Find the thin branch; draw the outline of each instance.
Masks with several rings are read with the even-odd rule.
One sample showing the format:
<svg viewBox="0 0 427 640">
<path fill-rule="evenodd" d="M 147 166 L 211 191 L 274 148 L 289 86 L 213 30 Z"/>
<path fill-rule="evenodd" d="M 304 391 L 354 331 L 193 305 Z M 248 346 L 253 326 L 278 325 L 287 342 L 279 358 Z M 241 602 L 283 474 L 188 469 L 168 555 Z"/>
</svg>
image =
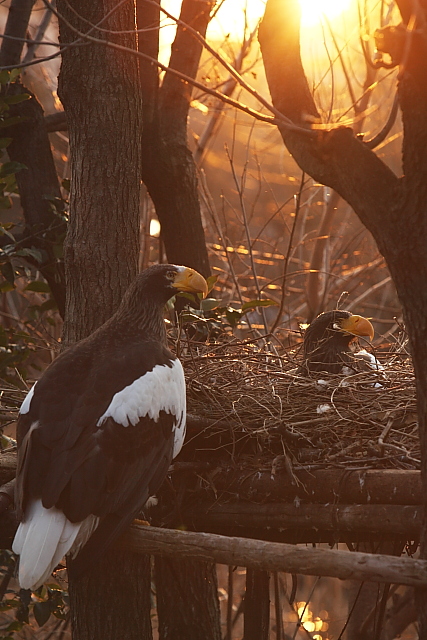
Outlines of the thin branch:
<svg viewBox="0 0 427 640">
<path fill-rule="evenodd" d="M 399 102 L 397 93 L 394 98 L 391 110 L 387 121 L 381 131 L 375 136 L 371 139 L 365 142 L 366 146 L 370 149 L 374 149 L 386 139 L 392 128 L 395 123 L 397 115 L 399 108 Z"/>
<path fill-rule="evenodd" d="M 109 47 L 149 61 L 158 66 L 159 68 L 176 76 L 185 82 L 223 101 L 257 119 L 273 125 L 279 125 L 287 129 L 301 133 L 310 136 L 317 135 L 312 129 L 305 129 L 294 124 L 274 107 L 267 102 L 259 93 L 255 92 L 254 96 L 276 116 L 274 117 L 268 116 L 249 107 L 229 97 L 218 91 L 209 88 L 201 83 L 182 73 L 163 64 L 159 61 L 151 56 L 142 52 L 134 50 L 125 46 L 92 36 L 79 30 L 67 20 L 55 9 L 51 7 L 52 12 L 67 25 L 67 27 L 83 40 Z M 235 75 L 239 76 L 232 66 L 227 64 L 227 70 L 232 69 Z M 189 25 L 183 23 L 186 29 L 192 29 Z M 247 83 L 243 80 L 243 87 L 249 87 Z M 43 0 L 44 4 L 49 5 L 48 0 Z M 90 31 L 94 30 L 97 27 L 93 26 Z"/>
<path fill-rule="evenodd" d="M 25 63 L 33 60 L 38 46 L 40 46 L 43 38 L 51 20 L 52 14 L 51 10 L 51 6 L 55 6 L 57 0 L 51 0 L 50 6 L 45 8 L 45 11 L 41 21 L 38 27 L 37 33 L 33 41 L 28 44 L 26 56 L 25 54 L 23 61 Z"/>
<path fill-rule="evenodd" d="M 296 196 L 296 201 L 295 214 L 290 236 L 287 251 L 285 258 L 282 277 L 282 289 L 280 305 L 274 322 L 271 328 L 271 333 L 273 333 L 278 326 L 282 317 L 285 301 L 285 285 L 287 277 L 287 273 L 292 249 L 293 249 L 293 240 L 295 233 L 296 227 L 301 206 L 301 198 L 305 180 L 305 174 L 303 170 L 299 190 Z"/>
</svg>

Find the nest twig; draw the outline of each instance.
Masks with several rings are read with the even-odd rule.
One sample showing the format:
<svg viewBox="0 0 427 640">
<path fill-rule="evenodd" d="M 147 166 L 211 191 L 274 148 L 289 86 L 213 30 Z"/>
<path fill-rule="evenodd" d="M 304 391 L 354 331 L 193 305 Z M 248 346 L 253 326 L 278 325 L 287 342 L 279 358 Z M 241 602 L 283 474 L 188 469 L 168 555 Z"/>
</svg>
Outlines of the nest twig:
<svg viewBox="0 0 427 640">
<path fill-rule="evenodd" d="M 256 458 L 267 463 L 283 453 L 291 453 L 294 465 L 298 466 L 315 463 L 319 466 L 348 466 L 353 467 L 418 469 L 420 462 L 420 451 L 417 422 L 414 373 L 409 357 L 391 353 L 381 358 L 385 370 L 361 372 L 348 376 L 315 374 L 311 379 L 300 375 L 296 364 L 301 357 L 296 349 L 273 354 L 263 343 L 237 344 L 232 340 L 213 345 L 188 343 L 181 354 L 187 378 L 189 411 L 211 424 L 206 430 L 211 434 L 231 431 L 234 443 L 246 439 L 255 440 Z M 230 454 L 230 444 L 224 444 L 224 455 Z"/>
</svg>

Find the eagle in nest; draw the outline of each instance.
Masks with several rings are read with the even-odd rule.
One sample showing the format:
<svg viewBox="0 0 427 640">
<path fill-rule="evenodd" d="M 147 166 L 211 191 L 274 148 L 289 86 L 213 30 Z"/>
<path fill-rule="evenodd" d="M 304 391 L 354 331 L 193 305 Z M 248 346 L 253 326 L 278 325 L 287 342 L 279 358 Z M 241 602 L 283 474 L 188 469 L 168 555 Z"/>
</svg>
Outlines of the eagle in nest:
<svg viewBox="0 0 427 640">
<path fill-rule="evenodd" d="M 19 555 L 19 580 L 21 588 L 34 590 L 44 582 L 61 559 L 68 554 L 73 558 L 70 568 L 77 576 L 99 557 L 132 521 L 163 482 L 171 462 L 181 449 L 185 435 L 186 403 L 185 379 L 181 362 L 168 350 L 163 312 L 166 302 L 179 291 L 207 294 L 207 283 L 201 275 L 189 268 L 167 264 L 150 267 L 138 276 L 126 292 L 116 313 L 91 335 L 63 352 L 49 367 L 27 395 L 21 407 L 17 426 L 18 465 L 15 500 L 20 522 L 13 544 L 13 551 Z"/>
<path fill-rule="evenodd" d="M 304 362 L 300 372 L 306 375 L 315 372 L 326 372 L 332 374 L 342 374 L 349 375 L 358 371 L 380 369 L 384 369 L 373 355 L 360 348 L 358 337 L 363 337 L 372 341 L 374 334 L 374 328 L 369 320 L 359 315 L 354 315 L 348 311 L 334 310 L 319 314 L 305 330 L 304 336 L 303 349 Z"/>
</svg>

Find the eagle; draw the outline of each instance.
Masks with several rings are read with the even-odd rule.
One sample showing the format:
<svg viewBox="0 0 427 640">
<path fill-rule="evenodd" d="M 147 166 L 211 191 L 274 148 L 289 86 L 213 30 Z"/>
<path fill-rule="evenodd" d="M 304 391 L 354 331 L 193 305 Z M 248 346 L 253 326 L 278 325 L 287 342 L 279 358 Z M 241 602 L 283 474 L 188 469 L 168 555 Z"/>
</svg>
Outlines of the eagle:
<svg viewBox="0 0 427 640">
<path fill-rule="evenodd" d="M 304 360 L 301 372 L 305 374 L 316 372 L 326 372 L 332 374 L 350 374 L 361 370 L 362 362 L 367 364 L 371 369 L 382 368 L 374 356 L 366 351 L 359 349 L 358 337 L 365 337 L 372 341 L 374 334 L 374 328 L 368 319 L 344 310 L 333 310 L 319 314 L 305 330 L 303 345 L 303 354 Z"/>
<path fill-rule="evenodd" d="M 48 578 L 59 561 L 68 554 L 74 559 L 70 567 L 75 575 L 81 575 L 89 563 L 94 562 L 131 522 L 162 484 L 172 460 L 180 451 L 185 436 L 186 404 L 185 380 L 181 362 L 168 350 L 163 312 L 166 302 L 180 291 L 207 295 L 207 283 L 199 273 L 187 267 L 163 264 L 149 267 L 135 279 L 126 292 L 116 313 L 90 336 L 70 347 L 55 359 L 29 392 L 21 406 L 17 425 L 18 463 L 15 500 L 20 521 L 12 549 L 19 557 L 19 580 L 21 588 L 35 590 Z"/>
</svg>

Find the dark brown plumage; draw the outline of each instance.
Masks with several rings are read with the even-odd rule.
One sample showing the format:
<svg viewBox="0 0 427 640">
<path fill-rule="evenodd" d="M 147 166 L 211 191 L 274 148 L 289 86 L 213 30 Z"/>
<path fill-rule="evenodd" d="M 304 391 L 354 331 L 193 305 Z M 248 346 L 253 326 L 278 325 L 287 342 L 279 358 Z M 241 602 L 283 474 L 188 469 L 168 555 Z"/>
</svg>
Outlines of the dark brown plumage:
<svg viewBox="0 0 427 640">
<path fill-rule="evenodd" d="M 76 556 L 71 568 L 79 574 L 101 554 L 131 521 L 162 483 L 172 459 L 181 449 L 185 431 L 185 380 L 180 362 L 167 348 L 163 314 L 164 305 L 177 291 L 207 292 L 206 282 L 198 273 L 190 269 L 173 265 L 157 265 L 146 270 L 130 285 L 116 314 L 93 334 L 62 353 L 46 371 L 30 392 L 22 405 L 18 422 L 18 465 L 16 503 L 22 521 L 15 538 L 13 548 L 20 556 L 19 582 L 23 588 L 37 588 L 50 574 L 53 568 L 66 553 Z"/>
<path fill-rule="evenodd" d="M 304 360 L 301 371 L 304 375 L 316 372 L 325 372 L 333 374 L 343 373 L 343 366 L 357 371 L 357 360 L 355 360 L 355 353 L 358 349 L 357 337 L 365 337 L 373 340 L 374 330 L 371 323 L 364 317 L 352 314 L 348 311 L 332 310 L 321 314 L 309 325 L 304 334 L 303 353 Z"/>
</svg>

